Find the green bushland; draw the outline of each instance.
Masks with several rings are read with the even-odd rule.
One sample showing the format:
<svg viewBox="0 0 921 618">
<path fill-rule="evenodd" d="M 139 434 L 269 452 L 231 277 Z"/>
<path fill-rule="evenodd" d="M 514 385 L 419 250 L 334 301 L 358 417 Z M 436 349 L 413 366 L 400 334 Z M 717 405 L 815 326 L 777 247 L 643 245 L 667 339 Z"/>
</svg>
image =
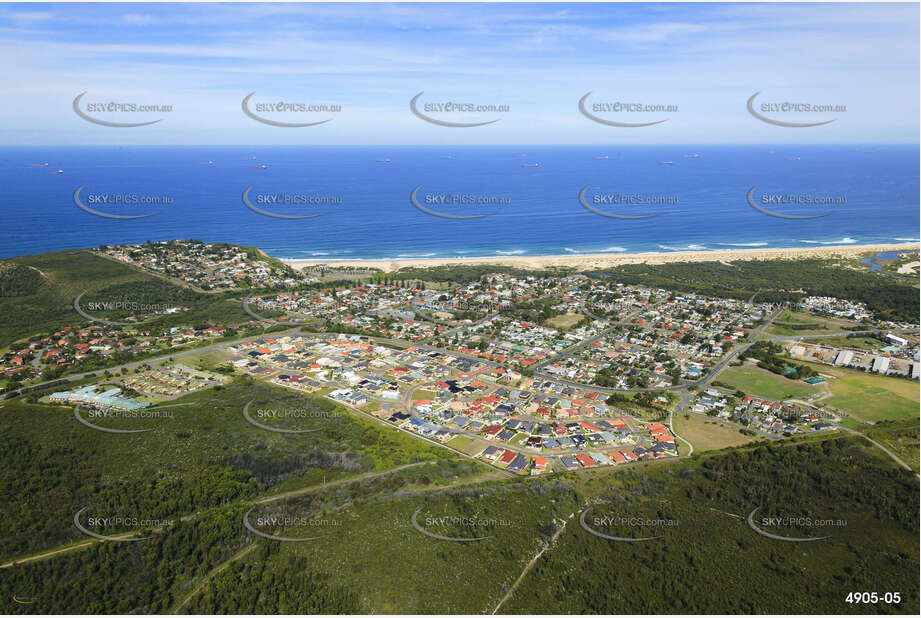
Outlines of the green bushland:
<svg viewBox="0 0 921 618">
<path fill-rule="evenodd" d="M 904 321 L 916 321 L 919 310 L 919 299 L 913 280 L 879 276 L 879 275 L 841 266 L 837 260 L 799 259 L 795 260 L 735 260 L 729 263 L 707 262 L 621 265 L 595 276 L 616 278 L 617 282 L 648 285 L 665 289 L 746 300 L 757 292 L 756 302 L 794 302 L 807 295 L 830 296 L 866 303 L 877 318 Z"/>
<path fill-rule="evenodd" d="M 197 392 L 169 403 L 162 411 L 173 418 L 91 418 L 89 410 L 82 410 L 82 417 L 100 426 L 116 429 L 150 429 L 142 433 L 114 434 L 95 430 L 77 422 L 71 406 L 32 404 L 18 400 L 6 401 L 0 411 L 0 491 L 5 503 L 4 534 L 0 535 L 0 557 L 10 558 L 82 539 L 72 522 L 73 515 L 86 505 L 101 518 L 106 513 L 150 519 L 183 516 L 202 508 L 245 498 L 331 481 L 360 473 L 384 470 L 403 464 L 454 458 L 455 454 L 392 429 L 350 415 L 330 401 L 240 377 L 225 387 Z M 317 430 L 302 434 L 275 433 L 250 425 L 242 415 L 243 406 L 253 399 L 249 415 L 260 423 L 284 428 Z M 258 417 L 258 409 L 299 411 L 283 420 Z M 429 472 L 431 482 L 444 482 L 441 472 Z"/>
<path fill-rule="evenodd" d="M 257 562 L 235 562 L 226 570 L 214 576 L 202 593 L 194 598 L 183 613 L 196 614 L 355 614 L 360 612 L 360 600 L 344 585 L 333 581 L 329 575 L 316 572 L 305 558 L 288 557 L 281 570 L 265 561 L 277 547 L 264 543 L 260 548 L 263 559 Z"/>
<path fill-rule="evenodd" d="M 559 539 L 557 548 L 545 553 L 502 611 L 510 613 L 858 613 L 918 613 L 918 479 L 883 459 L 868 444 L 857 439 L 834 439 L 800 444 L 763 444 L 683 462 L 677 469 L 613 476 L 613 480 L 592 477 L 589 487 L 612 506 L 605 508 L 620 513 L 651 513 L 680 522 L 676 527 L 656 530 L 664 539 L 641 543 L 614 542 L 591 535 L 573 522 Z M 847 523 L 816 528 L 773 528 L 772 533 L 794 537 L 830 535 L 829 539 L 807 543 L 782 542 L 760 536 L 749 528 L 744 519 L 758 506 L 757 523 L 764 517 L 809 517 Z M 848 591 L 877 590 L 901 591 L 901 605 L 848 605 L 845 600 Z"/>
<path fill-rule="evenodd" d="M 240 523 L 244 508 L 227 508 L 192 522 L 176 521 L 174 525 L 149 540 L 134 542 L 103 542 L 47 560 L 24 564 L 0 571 L 0 594 L 3 611 L 12 614 L 64 614 L 79 613 L 94 614 L 167 613 L 186 591 L 186 586 L 228 558 L 249 541 Z M 14 595 L 35 600 L 30 604 L 19 604 L 12 600 Z"/>
<path fill-rule="evenodd" d="M 559 537 L 500 608 L 500 613 L 899 613 L 918 612 L 918 480 L 860 437 L 829 438 L 822 440 L 754 444 L 679 461 L 541 478 L 499 480 L 435 489 L 401 484 L 396 474 L 258 507 L 251 516 L 296 516 L 337 523 L 334 527 L 260 526 L 267 533 L 295 537 L 317 537 L 314 541 L 281 543 L 251 536 L 241 527 L 244 507 L 229 505 L 208 509 L 194 522 L 180 522 L 142 543 L 104 544 L 0 573 L 0 595 L 7 600 L 14 594 L 40 599 L 36 606 L 6 605 L 10 613 L 168 611 L 203 583 L 181 611 L 193 613 L 316 612 L 389 613 L 491 613 L 529 562 L 566 521 Z M 789 536 L 829 535 L 829 539 L 808 543 L 786 543 L 759 536 L 743 520 L 757 506 L 761 517 L 808 517 L 832 520 L 832 525 L 770 527 L 772 532 Z M 900 591 L 903 602 L 899 606 L 845 604 L 846 593 L 857 590 Z M 591 504 L 587 522 L 600 532 L 620 536 L 662 536 L 654 541 L 627 544 L 596 537 L 579 526 L 579 512 Z M 595 522 L 595 517 L 621 516 L 677 523 L 653 528 Z M 411 527 L 412 514 L 420 509 L 417 522 L 428 531 L 453 538 L 489 537 L 475 542 L 452 543 L 424 535 Z M 207 581 L 205 575 L 251 542 L 258 546 Z M 437 522 L 440 517 L 467 517 L 481 523 L 474 527 L 455 520 Z"/>
<path fill-rule="evenodd" d="M 0 349 L 15 342 L 40 338 L 66 326 L 81 328 L 88 325 L 102 326 L 85 319 L 74 308 L 74 300 L 82 294 L 81 307 L 91 316 L 110 321 L 123 321 L 133 313 L 128 310 L 96 310 L 91 303 L 132 303 L 162 309 L 180 307 L 184 308 L 174 313 L 148 316 L 139 322 L 118 329 L 123 346 L 129 346 L 145 336 L 159 335 L 173 327 L 191 327 L 199 330 L 211 326 L 227 326 L 221 337 L 187 345 L 193 347 L 229 338 L 272 332 L 291 328 L 283 324 L 270 325 L 251 324 L 255 319 L 243 310 L 242 298 L 248 295 L 273 295 L 273 290 L 251 289 L 203 293 L 143 271 L 137 268 L 81 250 L 71 250 L 16 257 L 0 262 L 0 312 L 5 317 L 0 323 Z M 90 371 L 164 354 L 171 349 L 163 345 L 145 352 L 117 351 L 104 358 L 90 357 L 67 367 L 67 372 Z M 303 285 L 296 289 L 307 290 L 355 284 L 351 282 L 332 281 Z M 42 380 L 55 379 L 65 371 L 61 368 L 51 368 L 42 376 Z M 259 313 L 268 318 L 280 316 L 282 312 L 260 309 Z M 150 313 L 142 309 L 139 314 Z"/>
<path fill-rule="evenodd" d="M 0 346 L 34 335 L 46 333 L 67 325 L 81 325 L 90 323 L 73 308 L 74 300 L 82 294 L 81 305 L 89 314 L 102 319 L 120 321 L 131 313 L 127 311 L 87 311 L 90 302 L 129 302 L 166 307 L 184 306 L 186 310 L 166 315 L 156 316 L 124 329 L 127 333 L 160 332 L 169 327 L 187 325 L 202 327 L 216 324 L 245 323 L 254 319 L 243 311 L 239 291 L 205 294 L 142 272 L 129 266 L 82 251 L 59 251 L 36 255 L 19 257 L 3 262 L 29 268 L 30 273 L 40 271 L 43 275 L 39 284 L 14 297 L 0 297 L 0 309 L 5 317 L 0 327 Z"/>
<path fill-rule="evenodd" d="M 393 273 L 378 275 L 376 279 L 389 281 L 404 280 L 417 280 L 437 282 L 449 282 L 461 284 L 467 284 L 478 280 L 485 275 L 498 273 L 513 276 L 521 276 L 550 277 L 563 276 L 574 273 L 576 269 L 564 267 L 539 270 L 530 270 L 494 264 L 476 264 L 472 265 L 456 264 L 450 264 L 434 267 L 404 267 Z"/>
<path fill-rule="evenodd" d="M 13 262 L 9 261 L 0 261 L 0 297 L 12 297 L 29 295 L 35 293 L 42 281 L 42 276 L 40 272 L 34 268 Z"/>
</svg>

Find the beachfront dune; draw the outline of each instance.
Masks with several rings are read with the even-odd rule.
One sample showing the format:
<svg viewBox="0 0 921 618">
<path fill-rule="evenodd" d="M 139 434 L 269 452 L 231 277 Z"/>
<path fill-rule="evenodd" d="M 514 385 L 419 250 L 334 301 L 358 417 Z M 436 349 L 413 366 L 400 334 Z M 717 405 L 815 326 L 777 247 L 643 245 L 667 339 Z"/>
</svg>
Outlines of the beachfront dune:
<svg viewBox="0 0 921 618">
<path fill-rule="evenodd" d="M 580 270 L 592 270 L 637 263 L 660 264 L 675 262 L 685 262 L 788 259 L 813 258 L 853 258 L 868 252 L 900 250 L 919 250 L 919 243 L 828 246 L 796 248 L 770 248 L 704 251 L 682 251 L 659 253 L 620 253 L 532 256 L 504 256 L 465 258 L 426 258 L 378 260 L 283 260 L 295 268 L 302 268 L 325 264 L 339 267 L 374 268 L 390 272 L 406 267 L 430 267 L 451 264 L 496 264 L 528 269 L 541 269 L 551 267 L 574 267 Z"/>
</svg>

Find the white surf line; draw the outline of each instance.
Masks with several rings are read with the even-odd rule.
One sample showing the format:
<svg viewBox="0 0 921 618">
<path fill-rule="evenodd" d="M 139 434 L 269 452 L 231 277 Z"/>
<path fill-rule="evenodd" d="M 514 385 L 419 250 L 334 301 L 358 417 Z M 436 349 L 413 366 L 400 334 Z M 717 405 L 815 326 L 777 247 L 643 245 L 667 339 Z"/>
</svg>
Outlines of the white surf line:
<svg viewBox="0 0 921 618">
<path fill-rule="evenodd" d="M 504 603 L 514 592 L 536 562 L 546 550 L 550 548 L 563 531 L 569 519 L 564 519 L 562 525 L 551 538 L 529 562 L 525 566 L 522 572 L 491 613 L 494 616 Z M 572 518 L 574 513 L 568 517 Z"/>
</svg>

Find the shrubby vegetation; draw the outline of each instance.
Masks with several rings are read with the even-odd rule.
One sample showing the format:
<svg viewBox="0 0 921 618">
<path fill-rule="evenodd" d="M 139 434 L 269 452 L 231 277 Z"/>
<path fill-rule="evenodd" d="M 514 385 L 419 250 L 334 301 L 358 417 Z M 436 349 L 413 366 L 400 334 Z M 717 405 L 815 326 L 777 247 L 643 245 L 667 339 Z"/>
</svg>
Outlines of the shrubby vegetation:
<svg viewBox="0 0 921 618">
<path fill-rule="evenodd" d="M 758 359 L 758 367 L 793 380 L 805 379 L 818 374 L 811 366 L 803 364 L 797 364 L 780 356 L 785 353 L 783 346 L 777 343 L 766 341 L 758 341 L 738 356 L 741 361 L 750 358 Z"/>
<path fill-rule="evenodd" d="M 394 280 L 403 279 L 421 280 L 436 282 L 450 282 L 464 285 L 478 280 L 485 275 L 496 273 L 504 274 L 513 276 L 546 278 L 554 276 L 563 276 L 574 273 L 576 269 L 563 267 L 540 270 L 529 270 L 493 264 L 450 264 L 433 267 L 405 267 L 394 273 L 390 273 L 387 277 Z"/>
<path fill-rule="evenodd" d="M 185 608 L 185 613 L 200 614 L 351 614 L 360 613 L 359 604 L 355 594 L 346 583 L 333 583 L 329 575 L 314 572 L 317 565 L 311 564 L 303 557 L 288 556 L 280 569 L 264 561 L 270 554 L 278 549 L 278 544 L 263 544 L 261 560 L 255 563 L 234 563 L 213 578 L 204 592 Z"/>
<path fill-rule="evenodd" d="M 449 451 L 419 441 L 411 436 L 349 416 L 330 400 L 271 386 L 240 377 L 220 390 L 201 391 L 174 401 L 193 405 L 170 409 L 175 418 L 137 422 L 129 428 L 151 428 L 147 432 L 131 436 L 104 434 L 76 423 L 70 406 L 31 405 L 18 401 L 6 401 L 0 417 L 0 495 L 5 505 L 4 533 L 0 535 L 0 558 L 11 558 L 82 538 L 73 525 L 73 515 L 82 507 L 89 506 L 88 513 L 117 514 L 154 519 L 184 516 L 205 508 L 289 488 L 308 486 L 362 472 L 383 470 L 407 463 L 455 458 Z M 298 426 L 319 431 L 291 437 L 253 427 L 242 416 L 242 407 L 252 399 L 255 406 L 302 410 L 309 417 Z"/>
<path fill-rule="evenodd" d="M 606 399 L 605 403 L 616 408 L 640 414 L 642 416 L 651 416 L 656 419 L 660 419 L 665 418 L 668 414 L 668 405 L 655 400 L 659 397 L 664 396 L 672 403 L 676 397 L 671 393 L 667 393 L 647 391 L 630 394 L 613 393 Z"/>
<path fill-rule="evenodd" d="M 127 479 L 101 483 L 101 475 L 93 469 L 92 457 L 105 457 L 104 452 L 95 450 L 89 453 L 72 448 L 37 444 L 16 437 L 6 436 L 0 440 L 0 450 L 3 454 L 3 469 L 0 475 L 0 492 L 5 503 L 4 522 L 5 533 L 0 538 L 0 555 L 6 557 L 24 554 L 59 544 L 65 539 L 75 541 L 83 538 L 73 525 L 73 516 L 81 507 L 88 507 L 87 515 L 135 517 L 160 520 L 180 517 L 205 507 L 215 506 L 253 494 L 257 485 L 244 471 L 225 466 L 208 466 L 198 474 L 181 477 L 166 475 L 145 479 Z"/>
<path fill-rule="evenodd" d="M 4 571 L 0 576 L 0 595 L 38 598 L 36 606 L 9 605 L 12 612 L 169 612 L 188 598 L 181 611 L 190 613 L 491 612 L 525 565 L 566 521 L 561 534 L 499 611 L 511 613 L 824 613 L 881 612 L 918 613 L 918 478 L 877 455 L 879 451 L 855 437 L 782 443 L 761 442 L 729 452 L 716 452 L 680 462 L 634 466 L 614 472 L 502 481 L 430 491 L 407 488 L 394 475 L 267 507 L 267 513 L 328 513 L 345 522 L 343 529 L 310 543 L 280 543 L 252 537 L 240 525 L 245 506 L 231 504 L 204 510 L 195 521 L 181 522 L 143 543 L 108 543 Z M 811 544 L 783 543 L 756 535 L 743 520 L 757 506 L 764 517 L 795 516 L 827 517 L 847 523 L 825 531 L 831 538 Z M 577 514 L 589 504 L 597 516 L 619 515 L 676 521 L 675 525 L 655 531 L 663 538 L 645 543 L 619 543 L 591 535 L 580 527 Z M 481 528 L 491 539 L 476 543 L 446 543 L 418 534 L 409 524 L 409 516 L 420 508 L 426 517 L 463 516 L 510 522 Z M 849 590 L 899 590 L 903 600 L 900 606 L 848 606 L 843 600 Z M 599 525 L 611 534 L 638 535 L 647 531 Z M 438 531 L 460 536 L 476 531 L 449 527 Z M 791 530 L 791 536 L 815 531 Z"/>
<path fill-rule="evenodd" d="M 918 480 L 853 439 L 832 439 L 796 445 L 765 443 L 727 453 L 707 455 L 674 469 L 641 470 L 621 475 L 611 482 L 595 478 L 588 484 L 607 504 L 598 511 L 678 520 L 677 527 L 656 531 L 665 538 L 643 543 L 618 543 L 595 537 L 571 522 L 553 550 L 545 553 L 503 611 L 510 613 L 816 613 L 918 613 Z M 779 515 L 820 517 L 843 521 L 846 525 L 822 529 L 831 538 L 813 543 L 785 543 L 759 536 L 746 525 L 745 518 L 757 506 L 759 518 Z M 851 606 L 843 602 L 849 591 L 878 589 L 901 592 L 902 605 Z M 816 535 L 815 530 L 792 530 L 790 536 Z"/>
<path fill-rule="evenodd" d="M 838 266 L 834 261 L 817 259 L 799 259 L 794 262 L 787 260 L 738 260 L 731 263 L 709 262 L 622 265 L 594 276 L 610 276 L 623 283 L 648 285 L 681 292 L 690 292 L 746 300 L 756 293 L 759 302 L 794 302 L 807 295 L 830 296 L 866 303 L 878 318 L 893 320 L 916 321 L 919 311 L 918 293 L 912 282 Z"/>
<path fill-rule="evenodd" d="M 35 269 L 10 261 L 0 261 L 0 297 L 9 297 L 24 296 L 35 293 L 41 283 L 41 274 Z"/>
<path fill-rule="evenodd" d="M 220 516 L 211 516 L 192 522 L 177 521 L 169 530 L 147 541 L 120 543 L 101 543 L 48 560 L 35 562 L 3 570 L 0 579 L 0 594 L 6 601 L 15 596 L 35 599 L 33 604 L 4 603 L 4 608 L 11 613 L 73 614 L 80 613 L 93 614 L 168 613 L 184 594 L 189 582 L 206 574 L 210 569 L 224 561 L 247 542 L 246 530 L 240 525 L 243 509 L 226 509 Z"/>
</svg>

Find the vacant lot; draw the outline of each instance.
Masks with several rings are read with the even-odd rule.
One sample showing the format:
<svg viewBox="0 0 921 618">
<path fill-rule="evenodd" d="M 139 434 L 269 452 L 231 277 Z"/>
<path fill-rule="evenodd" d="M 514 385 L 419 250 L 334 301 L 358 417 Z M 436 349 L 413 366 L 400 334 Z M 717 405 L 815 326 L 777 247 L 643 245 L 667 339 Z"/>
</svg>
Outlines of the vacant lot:
<svg viewBox="0 0 921 618">
<path fill-rule="evenodd" d="M 471 456 L 480 452 L 486 447 L 486 443 L 481 440 L 465 436 L 456 436 L 447 442 L 446 444 L 466 454 Z"/>
<path fill-rule="evenodd" d="M 829 346 L 837 346 L 847 348 L 854 348 L 868 350 L 877 350 L 885 344 L 878 340 L 870 337 L 847 337 L 842 335 L 841 337 L 835 337 L 811 340 L 811 342 Z"/>
<path fill-rule="evenodd" d="M 215 368 L 231 358 L 233 354 L 221 349 L 214 349 L 210 350 L 204 350 L 185 357 L 182 362 L 188 366 L 194 368 L 204 369 L 206 370 Z"/>
<path fill-rule="evenodd" d="M 578 313 L 569 313 L 557 316 L 556 316 L 546 321 L 547 326 L 560 330 L 566 330 L 570 329 L 580 322 L 585 316 Z"/>
<path fill-rule="evenodd" d="M 682 415 L 676 415 L 674 421 L 675 429 L 679 435 L 693 444 L 695 452 L 700 451 L 717 450 L 723 448 L 737 446 L 755 441 L 756 437 L 743 435 L 736 429 L 697 417 L 691 416 L 687 418 Z"/>
<path fill-rule="evenodd" d="M 433 390 L 418 389 L 413 392 L 412 398 L 414 401 L 419 400 L 432 400 L 436 398 L 436 394 Z"/>
<path fill-rule="evenodd" d="M 857 323 L 842 319 L 820 317 L 807 312 L 789 311 L 784 311 L 777 317 L 772 325 L 767 329 L 768 333 L 779 335 L 826 334 L 840 331 L 844 333 L 846 328 L 852 327 Z"/>
</svg>

